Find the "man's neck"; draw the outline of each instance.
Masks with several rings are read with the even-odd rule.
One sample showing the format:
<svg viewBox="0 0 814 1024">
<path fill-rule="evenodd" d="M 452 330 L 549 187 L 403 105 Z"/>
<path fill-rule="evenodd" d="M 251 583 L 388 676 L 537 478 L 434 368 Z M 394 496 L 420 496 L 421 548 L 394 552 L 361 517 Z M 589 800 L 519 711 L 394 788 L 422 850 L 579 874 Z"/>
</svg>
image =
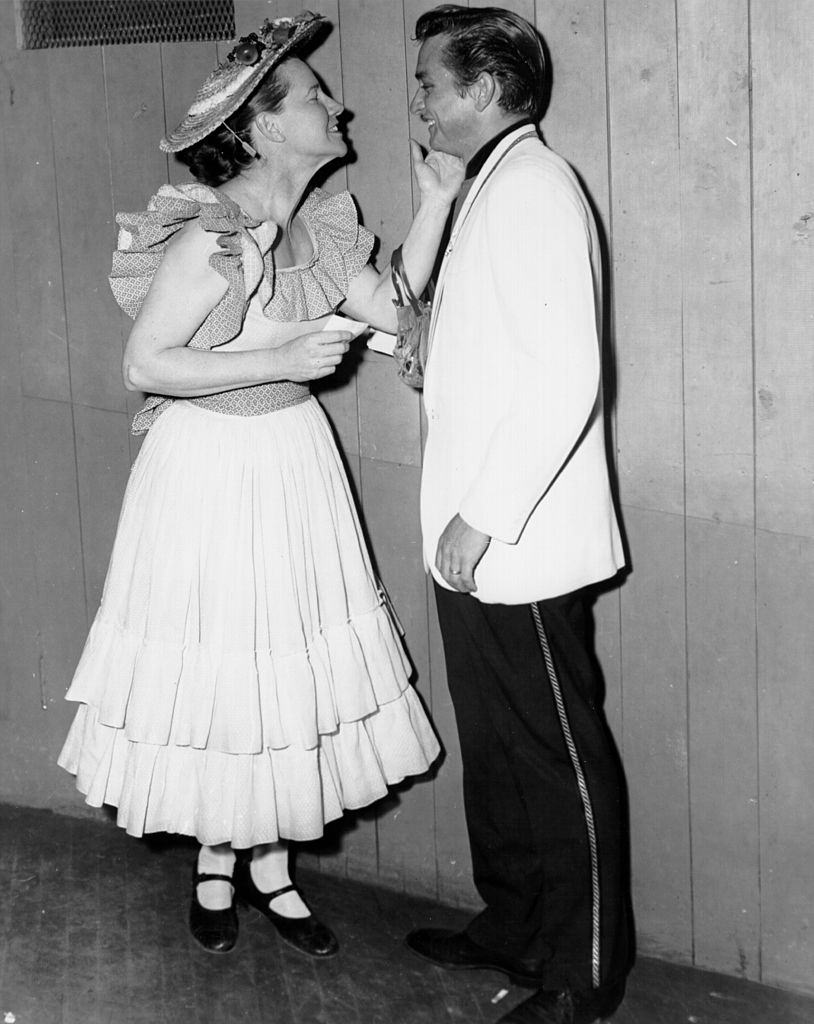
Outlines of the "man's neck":
<svg viewBox="0 0 814 1024">
<path fill-rule="evenodd" d="M 507 117 L 491 125 L 491 130 L 485 133 L 483 137 L 472 151 L 465 157 L 466 163 L 466 179 L 474 178 L 483 166 L 491 153 L 505 136 L 523 125 L 533 125 L 532 120 L 522 115 L 517 115 L 512 118 Z"/>
</svg>

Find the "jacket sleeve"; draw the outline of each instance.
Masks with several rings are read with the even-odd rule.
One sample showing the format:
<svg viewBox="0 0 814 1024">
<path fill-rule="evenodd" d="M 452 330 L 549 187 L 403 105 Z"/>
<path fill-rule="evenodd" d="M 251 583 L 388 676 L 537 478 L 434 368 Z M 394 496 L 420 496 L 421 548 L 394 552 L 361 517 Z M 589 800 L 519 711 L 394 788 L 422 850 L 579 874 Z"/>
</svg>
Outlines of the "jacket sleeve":
<svg viewBox="0 0 814 1024">
<path fill-rule="evenodd" d="M 528 519 L 572 454 L 595 411 L 600 383 L 600 354 L 597 327 L 597 294 L 591 259 L 591 234 L 581 199 L 569 179 L 528 164 L 497 180 L 484 198 L 487 246 L 483 249 L 492 267 L 492 293 L 485 301 L 494 303 L 500 335 L 493 340 L 511 386 L 496 397 L 505 407 L 497 412 L 496 425 L 484 449 L 480 469 L 458 512 L 469 525 L 505 543 L 517 543 Z"/>
</svg>

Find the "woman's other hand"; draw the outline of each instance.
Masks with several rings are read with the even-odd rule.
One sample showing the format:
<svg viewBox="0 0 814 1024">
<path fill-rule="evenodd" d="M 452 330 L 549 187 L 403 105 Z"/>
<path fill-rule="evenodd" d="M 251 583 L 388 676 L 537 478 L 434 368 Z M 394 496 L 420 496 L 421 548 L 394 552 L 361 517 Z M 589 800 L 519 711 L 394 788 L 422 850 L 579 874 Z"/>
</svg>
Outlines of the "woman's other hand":
<svg viewBox="0 0 814 1024">
<path fill-rule="evenodd" d="M 460 158 L 438 151 L 432 150 L 424 157 L 422 149 L 415 140 L 410 139 L 410 147 L 413 170 L 421 193 L 422 200 L 432 200 L 449 206 L 457 196 L 464 178 L 465 166 Z"/>
<path fill-rule="evenodd" d="M 319 331 L 301 335 L 273 350 L 275 358 L 275 379 L 305 382 L 318 379 L 332 374 L 348 350 L 352 334 L 347 331 Z"/>
</svg>

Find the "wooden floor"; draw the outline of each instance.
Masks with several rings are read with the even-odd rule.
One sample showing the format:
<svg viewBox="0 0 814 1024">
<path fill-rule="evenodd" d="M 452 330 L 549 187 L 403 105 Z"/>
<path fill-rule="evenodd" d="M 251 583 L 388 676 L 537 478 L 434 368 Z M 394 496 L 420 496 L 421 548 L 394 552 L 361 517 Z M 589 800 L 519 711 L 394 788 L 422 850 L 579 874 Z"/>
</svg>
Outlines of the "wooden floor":
<svg viewBox="0 0 814 1024">
<path fill-rule="evenodd" d="M 401 944 L 408 929 L 430 922 L 456 927 L 467 919 L 462 912 L 324 875 L 305 874 L 299 879 L 313 905 L 337 933 L 343 949 L 337 958 L 318 964 L 281 943 L 267 921 L 254 911 L 242 912 L 239 942 L 233 953 L 221 957 L 205 953 L 187 936 L 186 919 L 194 845 L 179 839 L 133 840 L 100 815 L 100 820 L 61 817 L 48 812 L 0 806 L 0 1022 L 11 1024 L 417 1024 L 492 1022 L 527 993 L 507 986 L 502 976 L 488 972 L 448 973 L 417 960 Z M 627 997 L 614 1019 L 617 1024 L 813 1024 L 814 1000 L 687 968 L 641 959 L 630 978 Z"/>
</svg>

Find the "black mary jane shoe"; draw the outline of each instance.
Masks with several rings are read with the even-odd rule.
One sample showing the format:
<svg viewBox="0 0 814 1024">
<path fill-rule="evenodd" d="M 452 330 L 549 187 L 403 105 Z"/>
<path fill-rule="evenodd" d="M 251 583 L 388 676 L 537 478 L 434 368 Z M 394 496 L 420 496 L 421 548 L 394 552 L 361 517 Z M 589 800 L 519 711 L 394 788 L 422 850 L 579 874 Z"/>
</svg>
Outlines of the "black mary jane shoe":
<svg viewBox="0 0 814 1024">
<path fill-rule="evenodd" d="M 331 931 L 312 914 L 302 918 L 290 918 L 277 913 L 270 908 L 271 901 L 277 897 L 290 891 L 298 891 L 296 885 L 290 884 L 272 892 L 266 893 L 257 888 L 251 876 L 250 866 L 251 861 L 247 859 L 239 859 L 236 865 L 234 880 L 237 894 L 241 899 L 261 912 L 274 926 L 282 939 L 294 948 L 312 957 L 319 958 L 327 958 L 335 955 L 339 948 L 337 940 Z"/>
<path fill-rule="evenodd" d="M 189 918 L 189 928 L 194 939 L 206 950 L 213 953 L 226 953 L 234 947 L 238 936 L 238 920 L 235 904 L 233 878 L 227 875 L 198 873 L 196 868 L 193 872 L 193 884 Z M 197 898 L 197 884 L 212 880 L 223 880 L 233 885 L 233 894 L 231 906 L 220 910 L 211 910 L 202 906 Z"/>
</svg>

